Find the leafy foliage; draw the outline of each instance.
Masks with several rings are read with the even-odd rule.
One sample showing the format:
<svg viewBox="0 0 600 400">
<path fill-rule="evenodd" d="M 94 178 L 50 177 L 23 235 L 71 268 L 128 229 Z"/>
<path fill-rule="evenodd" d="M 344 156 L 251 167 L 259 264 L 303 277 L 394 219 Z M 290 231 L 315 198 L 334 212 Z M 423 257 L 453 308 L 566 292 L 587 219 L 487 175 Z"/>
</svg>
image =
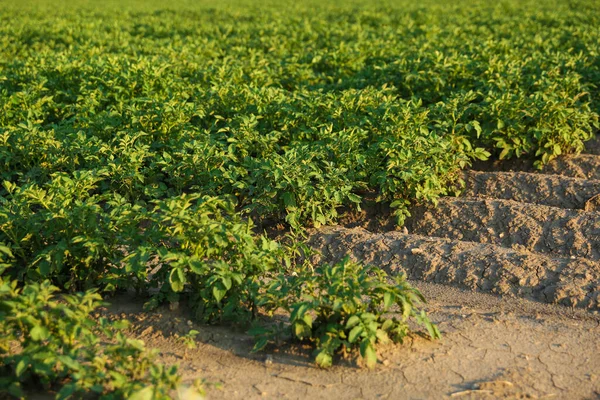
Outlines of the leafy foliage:
<svg viewBox="0 0 600 400">
<path fill-rule="evenodd" d="M 580 151 L 598 124 L 596 87 L 598 83 L 598 9 L 594 1 L 506 1 L 499 5 L 483 1 L 417 5 L 408 2 L 367 5 L 349 0 L 342 3 L 290 5 L 290 12 L 269 3 L 237 2 L 227 5 L 183 4 L 168 11 L 151 2 L 128 1 L 131 13 L 121 13 L 121 5 L 82 6 L 54 11 L 53 0 L 32 0 L 25 15 L 9 7 L 1 29 L 4 48 L 0 65 L 0 176 L 20 188 L 32 184 L 43 187 L 58 173 L 71 179 L 81 170 L 98 178 L 97 194 L 115 193 L 133 204 L 176 196 L 188 191 L 211 196 L 228 194 L 237 197 L 239 210 L 256 218 L 283 219 L 297 230 L 307 223 L 322 224 L 335 220 L 339 206 L 358 206 L 363 190 L 373 190 L 395 206 L 401 223 L 410 201 L 417 199 L 435 201 L 457 177 L 458 170 L 493 153 L 501 157 L 536 157 L 540 165 L 561 154 Z M 118 27 L 119 39 L 115 40 L 111 23 Z M 82 12 L 89 6 L 94 13 Z"/>
<path fill-rule="evenodd" d="M 433 329 L 413 307 L 418 295 L 401 280 L 390 286 L 371 268 L 372 279 L 356 265 L 348 262 L 285 278 L 293 258 L 285 248 L 257 233 L 254 223 L 285 223 L 295 232 L 336 221 L 342 209 L 359 208 L 365 193 L 376 193 L 378 201 L 390 203 L 402 224 L 413 201 L 435 201 L 460 179 L 460 170 L 483 158 L 533 157 L 539 167 L 561 154 L 580 152 L 598 127 L 600 67 L 600 3 L 590 0 L 423 1 L 336 1 L 208 0 L 201 2 L 171 1 L 168 8 L 154 0 L 92 2 L 80 0 L 66 8 L 55 0 L 26 0 L 4 4 L 0 24 L 0 228 L 1 277 L 22 304 L 46 281 L 70 293 L 96 288 L 103 292 L 130 289 L 153 294 L 148 307 L 187 297 L 199 318 L 210 322 L 251 320 L 260 304 L 287 309 L 295 337 L 310 340 L 319 350 L 318 362 L 325 366 L 339 349 L 359 347 L 368 365 L 373 365 L 374 345 L 387 335 L 398 341 L 411 315 Z M 383 317 L 392 302 L 405 313 L 399 321 Z M 335 288 L 326 288 L 326 276 L 337 281 Z M 286 294 L 272 292 L 278 283 Z M 63 379 L 66 369 L 52 376 Z M 355 296 L 371 296 L 362 303 Z"/>
<path fill-rule="evenodd" d="M 125 258 L 126 270 L 147 272 L 149 259 L 156 258 L 158 266 L 151 276 L 143 276 L 150 286 L 160 287 L 161 292 L 148 303 L 149 308 L 166 299 L 175 300 L 179 293 L 186 291 L 199 319 L 209 322 L 222 321 L 244 322 L 250 320 L 255 311 L 258 293 L 262 281 L 272 272 L 281 270 L 285 255 L 279 245 L 263 236 L 253 235 L 251 221 L 243 221 L 234 209 L 234 203 L 229 200 L 212 197 L 201 197 L 194 195 L 184 195 L 156 202 L 149 220 L 149 226 L 144 233 L 144 243 Z"/>
<path fill-rule="evenodd" d="M 403 276 L 395 276 L 393 284 L 389 284 L 387 274 L 380 269 L 355 263 L 347 258 L 334 265 L 322 264 L 313 270 L 306 269 L 298 274 L 287 276 L 283 275 L 269 284 L 261 304 L 271 312 L 282 309 L 289 314 L 288 328 L 291 337 L 313 343 L 315 347 L 316 363 L 322 367 L 328 367 L 332 365 L 334 355 L 342 350 L 357 348 L 366 365 L 371 369 L 377 363 L 376 345 L 402 341 L 409 331 L 407 322 L 411 317 L 427 329 L 429 336 L 433 339 L 439 338 L 440 334 L 437 328 L 417 306 L 425 301 L 419 291 L 408 284 Z M 281 327 L 255 327 L 250 332 L 258 338 L 254 350 L 259 350 L 282 334 Z M 387 316 L 393 312 L 398 316 Z"/>
<path fill-rule="evenodd" d="M 32 383 L 47 389 L 58 383 L 60 389 L 55 398 L 64 399 L 93 394 L 101 398 L 171 399 L 170 393 L 180 385 L 176 367 L 166 367 L 155 362 L 155 353 L 146 350 L 142 342 L 126 338 L 122 331 L 128 325 L 126 320 L 111 323 L 102 318 L 97 321 L 89 316 L 100 304 L 101 298 L 97 293 L 89 292 L 84 294 L 63 296 L 59 299 L 55 293 L 58 289 L 45 281 L 40 284 L 30 284 L 19 290 L 16 281 L 10 282 L 0 279 L 0 368 L 2 372 L 0 387 L 13 396 L 24 398 L 23 388 L 31 388 Z"/>
</svg>

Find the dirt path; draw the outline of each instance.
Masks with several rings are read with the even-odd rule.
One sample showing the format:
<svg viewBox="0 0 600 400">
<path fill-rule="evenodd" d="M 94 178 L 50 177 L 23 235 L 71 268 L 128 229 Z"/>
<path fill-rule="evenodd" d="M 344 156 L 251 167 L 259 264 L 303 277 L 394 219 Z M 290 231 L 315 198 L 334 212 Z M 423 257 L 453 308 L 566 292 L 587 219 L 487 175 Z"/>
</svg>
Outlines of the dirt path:
<svg viewBox="0 0 600 400">
<path fill-rule="evenodd" d="M 414 282 L 429 300 L 428 311 L 443 333 L 443 339 L 434 343 L 416 336 L 401 346 L 391 346 L 382 350 L 379 355 L 382 362 L 372 371 L 358 368 L 350 361 L 343 360 L 330 370 L 320 370 L 312 364 L 308 350 L 294 347 L 272 348 L 262 354 L 251 354 L 252 341 L 243 333 L 223 328 L 188 325 L 183 312 L 141 313 L 141 304 L 128 301 L 114 301 L 113 313 L 136 321 L 136 336 L 146 341 L 147 345 L 160 348 L 164 363 L 179 363 L 186 381 L 201 377 L 211 382 L 222 384 L 221 388 L 209 388 L 209 399 L 416 399 L 439 398 L 479 399 L 504 398 L 551 398 L 562 399 L 597 398 L 600 394 L 600 317 L 595 313 L 513 298 L 509 299 L 478 293 L 463 291 L 442 285 Z M 173 337 L 174 333 L 184 334 L 192 328 L 200 331 L 197 349 L 185 351 L 185 346 Z M 266 354 L 272 356 L 272 364 L 265 363 Z"/>
</svg>

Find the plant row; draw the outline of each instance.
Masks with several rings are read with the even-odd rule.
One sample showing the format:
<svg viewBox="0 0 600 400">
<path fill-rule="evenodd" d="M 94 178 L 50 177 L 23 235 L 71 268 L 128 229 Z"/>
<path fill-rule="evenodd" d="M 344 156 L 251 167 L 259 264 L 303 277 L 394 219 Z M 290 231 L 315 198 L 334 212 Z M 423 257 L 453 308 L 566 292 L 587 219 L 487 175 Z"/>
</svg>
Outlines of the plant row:
<svg viewBox="0 0 600 400">
<path fill-rule="evenodd" d="M 103 395 L 127 396 L 146 385 L 172 390 L 176 381 L 173 370 L 143 367 L 129 386 L 118 383 L 133 359 L 145 367 L 152 356 L 105 322 L 93 329 L 88 314 L 99 304 L 97 295 L 58 295 L 94 289 L 107 294 L 131 289 L 149 297 L 148 307 L 186 299 L 198 320 L 212 323 L 231 322 L 253 324 L 257 350 L 288 337 L 313 343 L 318 365 L 329 366 L 337 353 L 356 348 L 369 367 L 376 364 L 376 344 L 401 340 L 408 332 L 408 319 L 415 318 L 434 339 L 439 333 L 417 306 L 423 298 L 399 276 L 393 282 L 382 272 L 346 260 L 335 265 L 315 265 L 300 261 L 307 254 L 296 237 L 279 244 L 258 231 L 272 223 L 284 223 L 295 233 L 336 221 L 344 210 L 359 209 L 366 194 L 391 205 L 401 225 L 414 201 L 434 201 L 460 187 L 460 171 L 477 159 L 529 157 L 540 167 L 559 155 L 581 151 L 598 127 L 600 68 L 600 7 L 595 1 L 581 0 L 424 2 L 276 2 L 249 0 L 195 4 L 177 0 L 166 7 L 148 0 L 100 4 L 80 0 L 67 9 L 54 0 L 29 0 L 17 6 L 4 3 L 0 23 L 0 239 L 3 254 L 0 326 L 10 339 L 2 343 L 0 368 L 10 372 L 11 393 L 19 395 L 19 382 L 35 379 L 64 382 L 62 394 L 87 389 Z M 284 310 L 287 320 L 281 325 L 271 325 L 256 317 Z M 133 357 L 110 367 L 96 361 L 120 351 Z M 86 328 L 82 341 L 59 343 L 60 336 Z M 100 336 L 112 340 L 116 347 L 99 347 Z M 48 316 L 67 315 L 63 325 Z M 54 348 L 52 359 L 42 348 Z"/>
</svg>

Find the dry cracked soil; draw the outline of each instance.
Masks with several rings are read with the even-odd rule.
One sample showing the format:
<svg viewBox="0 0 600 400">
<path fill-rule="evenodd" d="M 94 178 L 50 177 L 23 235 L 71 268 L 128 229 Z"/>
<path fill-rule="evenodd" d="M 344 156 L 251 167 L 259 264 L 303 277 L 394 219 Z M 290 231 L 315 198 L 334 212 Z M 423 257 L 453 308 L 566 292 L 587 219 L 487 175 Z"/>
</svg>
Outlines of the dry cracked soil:
<svg viewBox="0 0 600 400">
<path fill-rule="evenodd" d="M 596 139 L 585 154 L 557 159 L 540 172 L 523 162 L 478 164 L 464 174 L 465 187 L 460 196 L 443 198 L 437 206 L 416 205 L 404 229 L 396 229 L 388 211 L 382 207 L 365 210 L 337 226 L 330 226 L 311 233 L 308 243 L 321 253 L 316 258 L 331 262 L 346 256 L 381 267 L 391 274 L 404 273 L 429 301 L 425 308 L 444 334 L 440 341 L 430 341 L 416 335 L 401 345 L 383 348 L 379 352 L 380 362 L 374 370 L 362 369 L 351 360 L 341 360 L 330 370 L 317 369 L 312 363 L 309 349 L 290 345 L 269 348 L 265 353 L 251 354 L 252 340 L 247 334 L 230 329 L 197 325 L 187 320 L 185 310 L 141 312 L 141 303 L 130 299 L 114 299 L 110 314 L 130 318 L 134 323 L 133 334 L 160 350 L 163 362 L 179 363 L 185 380 L 203 377 L 208 383 L 207 397 L 211 399 L 360 399 L 420 399 L 437 398 L 480 399 L 504 398 L 515 399 L 600 399 L 600 163 L 600 140 Z M 183 335 L 191 329 L 199 330 L 196 349 L 187 349 L 175 335 Z"/>
</svg>

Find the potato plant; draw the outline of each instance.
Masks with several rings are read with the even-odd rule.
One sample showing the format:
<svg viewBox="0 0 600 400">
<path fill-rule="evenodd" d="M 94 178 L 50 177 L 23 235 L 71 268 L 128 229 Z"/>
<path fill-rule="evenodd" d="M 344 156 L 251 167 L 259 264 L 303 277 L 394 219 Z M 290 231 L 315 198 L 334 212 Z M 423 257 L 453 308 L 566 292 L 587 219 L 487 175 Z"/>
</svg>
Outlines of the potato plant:
<svg viewBox="0 0 600 400">
<path fill-rule="evenodd" d="M 91 292 L 77 295 L 56 296 L 58 289 L 47 282 L 29 284 L 20 290 L 17 281 L 10 282 L 0 278 L 0 391 L 19 398 L 27 398 L 27 392 L 35 389 L 56 390 L 56 399 L 76 398 L 91 394 L 100 399 L 124 398 L 151 399 L 170 399 L 173 391 L 177 389 L 180 383 L 176 367 L 167 367 L 156 363 L 156 354 L 146 349 L 141 341 L 126 338 L 122 331 L 128 325 L 126 320 L 111 323 L 105 319 L 95 320 L 90 315 L 101 303 L 99 294 Z M 20 348 L 18 352 L 13 351 L 17 343 Z"/>
<path fill-rule="evenodd" d="M 288 324 L 283 326 L 257 326 L 249 331 L 258 339 L 253 350 L 260 351 L 269 343 L 277 340 L 288 331 L 287 336 L 300 341 L 307 341 L 315 346 L 315 361 L 321 368 L 331 367 L 335 355 L 348 350 L 357 349 L 366 366 L 373 369 L 377 362 L 376 348 L 378 344 L 399 343 L 409 333 L 408 320 L 412 318 L 426 329 L 430 338 L 435 340 L 441 336 L 439 330 L 418 307 L 426 301 L 418 290 L 410 286 L 402 275 L 395 276 L 392 284 L 384 271 L 370 266 L 357 263 L 346 258 L 334 265 L 322 264 L 313 269 L 305 268 L 292 275 L 282 275 L 270 283 L 261 299 L 261 304 L 269 313 L 282 309 L 289 315 Z"/>
</svg>

